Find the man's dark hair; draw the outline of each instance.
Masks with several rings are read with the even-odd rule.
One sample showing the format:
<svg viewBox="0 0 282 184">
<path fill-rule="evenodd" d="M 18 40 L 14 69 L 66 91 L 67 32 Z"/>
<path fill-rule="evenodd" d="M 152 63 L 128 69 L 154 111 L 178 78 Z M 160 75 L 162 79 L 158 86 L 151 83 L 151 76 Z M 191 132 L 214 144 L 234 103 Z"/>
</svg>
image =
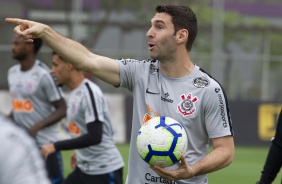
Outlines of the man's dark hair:
<svg viewBox="0 0 282 184">
<path fill-rule="evenodd" d="M 52 51 L 52 55 L 58 55 L 59 58 L 64 59 L 54 51 Z"/>
<path fill-rule="evenodd" d="M 53 56 L 56 55 L 60 58 L 65 62 L 66 62 L 64 59 L 53 50 L 52 53 Z M 81 71 L 75 67 L 74 67 L 77 71 Z"/>
<path fill-rule="evenodd" d="M 188 38 L 188 40 L 186 44 L 186 49 L 189 51 L 191 51 L 193 43 L 196 37 L 198 32 L 197 19 L 197 18 L 194 12 L 189 7 L 176 5 L 160 5 L 156 7 L 155 11 L 158 13 L 165 13 L 169 14 L 172 18 L 172 22 L 174 26 L 175 32 L 175 33 L 181 29 L 187 29 L 189 33 Z"/>
<path fill-rule="evenodd" d="M 34 41 L 32 42 L 34 46 L 34 54 L 36 55 L 40 49 L 43 43 L 42 39 L 38 38 L 32 40 Z"/>
</svg>

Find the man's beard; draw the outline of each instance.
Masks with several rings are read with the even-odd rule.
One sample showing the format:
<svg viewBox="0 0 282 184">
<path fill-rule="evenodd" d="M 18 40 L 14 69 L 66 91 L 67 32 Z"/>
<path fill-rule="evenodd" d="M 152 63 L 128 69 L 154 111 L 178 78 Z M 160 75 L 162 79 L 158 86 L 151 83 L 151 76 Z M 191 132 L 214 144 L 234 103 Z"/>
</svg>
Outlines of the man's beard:
<svg viewBox="0 0 282 184">
<path fill-rule="evenodd" d="M 13 55 L 13 58 L 19 61 L 22 61 L 26 59 L 27 57 L 27 55 L 25 54 L 19 54 L 17 55 Z"/>
<path fill-rule="evenodd" d="M 162 47 L 158 47 L 154 50 L 156 51 L 151 53 L 150 54 L 151 59 L 154 59 L 159 61 L 171 59 L 171 57 L 175 54 L 176 50 L 176 46 L 169 40 L 165 40 L 161 42 L 160 41 L 160 45 L 164 45 Z"/>
<path fill-rule="evenodd" d="M 150 54 L 151 59 L 154 59 L 159 61 L 164 59 L 165 58 L 166 58 L 165 54 L 161 53 L 157 53 L 157 55 L 155 52 L 154 54 Z"/>
</svg>

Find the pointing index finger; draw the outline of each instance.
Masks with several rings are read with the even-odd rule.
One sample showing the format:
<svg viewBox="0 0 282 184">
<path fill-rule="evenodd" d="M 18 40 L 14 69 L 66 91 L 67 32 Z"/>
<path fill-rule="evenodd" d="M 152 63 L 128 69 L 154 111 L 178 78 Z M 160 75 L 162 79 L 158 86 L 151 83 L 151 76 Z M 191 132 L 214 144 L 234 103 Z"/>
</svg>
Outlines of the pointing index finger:
<svg viewBox="0 0 282 184">
<path fill-rule="evenodd" d="M 5 22 L 10 23 L 19 24 L 23 24 L 24 22 L 24 20 L 23 19 L 15 18 L 7 18 L 6 17 Z"/>
</svg>

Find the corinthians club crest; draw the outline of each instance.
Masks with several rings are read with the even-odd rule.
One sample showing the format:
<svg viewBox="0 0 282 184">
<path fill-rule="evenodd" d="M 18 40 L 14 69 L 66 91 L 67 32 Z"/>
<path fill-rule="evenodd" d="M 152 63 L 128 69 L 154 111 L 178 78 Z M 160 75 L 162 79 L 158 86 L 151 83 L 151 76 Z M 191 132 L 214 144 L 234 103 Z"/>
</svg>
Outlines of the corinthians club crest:
<svg viewBox="0 0 282 184">
<path fill-rule="evenodd" d="M 194 104 L 198 101 L 198 98 L 189 93 L 187 96 L 183 95 L 181 95 L 181 100 L 183 100 L 179 103 L 177 108 L 178 112 L 180 112 L 185 118 L 185 116 L 194 115 L 194 114 L 196 110 L 196 108 Z"/>
</svg>

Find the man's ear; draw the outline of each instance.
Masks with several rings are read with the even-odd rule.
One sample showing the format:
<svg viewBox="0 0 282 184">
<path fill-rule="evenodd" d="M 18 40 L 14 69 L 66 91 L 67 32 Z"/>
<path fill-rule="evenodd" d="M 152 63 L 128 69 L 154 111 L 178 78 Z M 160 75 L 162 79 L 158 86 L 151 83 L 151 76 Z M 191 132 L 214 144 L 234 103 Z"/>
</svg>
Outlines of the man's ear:
<svg viewBox="0 0 282 184">
<path fill-rule="evenodd" d="M 34 44 L 32 43 L 26 43 L 29 50 L 33 51 L 34 49 Z"/>
<path fill-rule="evenodd" d="M 188 30 L 186 29 L 181 29 L 177 31 L 176 35 L 177 43 L 180 43 L 187 42 L 189 34 Z"/>
<path fill-rule="evenodd" d="M 79 69 L 78 69 L 73 65 L 69 63 L 67 63 L 67 68 L 70 70 L 75 70 L 79 71 Z"/>
<path fill-rule="evenodd" d="M 67 64 L 67 69 L 72 70 L 74 67 L 72 64 L 68 63 Z"/>
</svg>

